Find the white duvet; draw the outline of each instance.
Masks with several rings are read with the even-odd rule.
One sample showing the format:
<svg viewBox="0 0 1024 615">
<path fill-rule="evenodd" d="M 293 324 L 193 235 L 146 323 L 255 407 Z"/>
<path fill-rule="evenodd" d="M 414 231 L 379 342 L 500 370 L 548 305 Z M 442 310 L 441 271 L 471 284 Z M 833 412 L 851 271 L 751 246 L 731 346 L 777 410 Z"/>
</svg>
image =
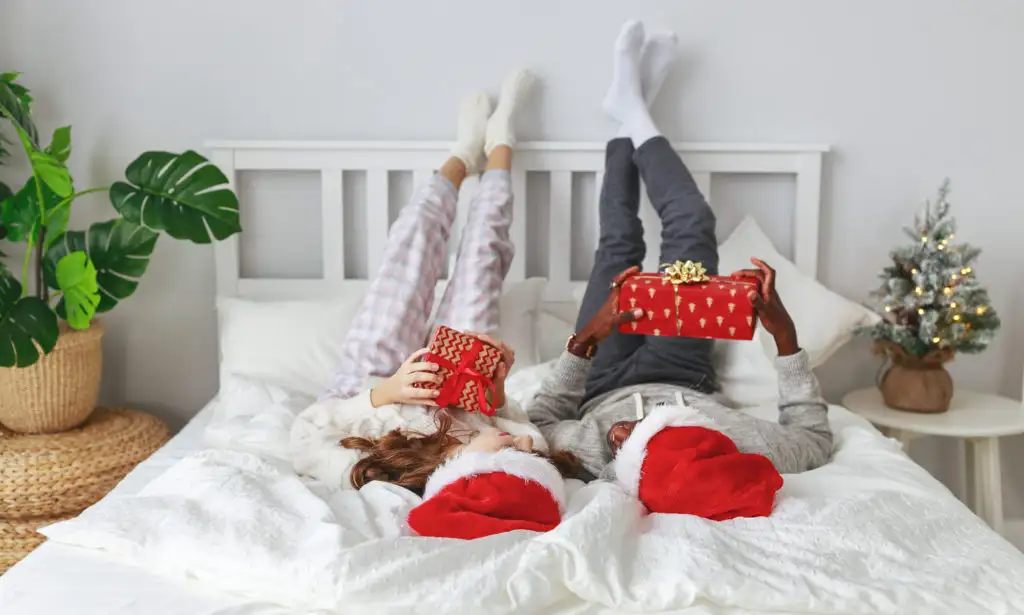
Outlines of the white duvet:
<svg viewBox="0 0 1024 615">
<path fill-rule="evenodd" d="M 473 614 L 494 613 L 583 613 L 606 607 L 635 612 L 673 610 L 698 605 L 702 612 L 782 611 L 793 613 L 1024 613 L 1024 556 L 982 523 L 936 481 L 860 419 L 836 406 L 831 411 L 838 446 L 833 461 L 820 470 L 787 477 L 771 518 L 711 522 L 688 516 L 650 515 L 611 483 L 573 484 L 567 514 L 559 527 L 546 534 L 518 532 L 472 541 L 411 538 L 402 521 L 419 498 L 402 489 L 375 482 L 356 493 L 301 481 L 283 458 L 289 420 L 303 400 L 239 380 L 228 387 L 205 437 L 211 448 L 183 459 L 135 496 L 108 499 L 76 518 L 44 530 L 52 540 L 106 551 L 126 561 L 163 574 L 194 579 L 226 591 L 281 604 L 300 612 Z"/>
</svg>

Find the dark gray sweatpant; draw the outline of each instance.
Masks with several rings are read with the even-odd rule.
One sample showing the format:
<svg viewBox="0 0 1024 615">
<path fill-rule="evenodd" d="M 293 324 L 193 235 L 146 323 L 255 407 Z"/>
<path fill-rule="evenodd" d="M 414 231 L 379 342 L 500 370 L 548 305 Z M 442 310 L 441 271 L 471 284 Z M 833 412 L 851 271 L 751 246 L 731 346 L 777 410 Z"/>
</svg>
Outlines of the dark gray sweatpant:
<svg viewBox="0 0 1024 615">
<path fill-rule="evenodd" d="M 594 264 L 575 327 L 581 329 L 607 300 L 613 278 L 629 267 L 642 265 L 646 251 L 642 225 L 638 215 L 641 177 L 646 186 L 649 197 L 663 224 L 660 263 L 691 260 L 701 262 L 711 275 L 718 273 L 718 257 L 714 215 L 687 168 L 665 138 L 658 136 L 635 148 L 629 138 L 614 139 L 607 144 L 605 171 L 599 207 L 600 236 Z M 712 340 L 631 335 L 616 332 L 600 345 L 591 365 L 583 402 L 603 393 L 626 386 L 653 382 L 680 385 L 707 393 L 715 390 L 715 378 L 711 362 Z"/>
</svg>

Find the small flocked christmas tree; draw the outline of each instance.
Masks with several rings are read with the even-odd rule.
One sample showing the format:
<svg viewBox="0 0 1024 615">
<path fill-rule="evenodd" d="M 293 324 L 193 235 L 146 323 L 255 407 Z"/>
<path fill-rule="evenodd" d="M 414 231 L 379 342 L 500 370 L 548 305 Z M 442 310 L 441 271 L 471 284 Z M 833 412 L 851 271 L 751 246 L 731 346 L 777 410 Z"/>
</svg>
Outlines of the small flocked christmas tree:
<svg viewBox="0 0 1024 615">
<path fill-rule="evenodd" d="M 923 357 L 937 351 L 950 356 L 955 352 L 978 353 L 988 347 L 1000 325 L 996 311 L 990 306 L 988 292 L 979 285 L 972 265 L 981 251 L 967 244 L 954 244 L 955 220 L 949 213 L 949 180 L 940 187 L 936 203 L 926 202 L 913 227 L 904 230 L 914 240 L 911 245 L 895 249 L 891 254 L 893 263 L 880 274 L 884 284 L 873 294 L 878 300 L 882 320 L 863 331 L 884 345 L 892 344 L 908 356 Z"/>
</svg>

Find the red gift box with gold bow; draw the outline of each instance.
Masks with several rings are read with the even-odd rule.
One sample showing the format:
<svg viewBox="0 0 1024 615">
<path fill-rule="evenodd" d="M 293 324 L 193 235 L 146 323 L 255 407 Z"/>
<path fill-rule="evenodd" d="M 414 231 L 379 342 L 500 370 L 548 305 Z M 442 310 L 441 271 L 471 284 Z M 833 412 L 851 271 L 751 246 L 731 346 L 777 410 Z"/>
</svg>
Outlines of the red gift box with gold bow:
<svg viewBox="0 0 1024 615">
<path fill-rule="evenodd" d="M 664 265 L 663 273 L 640 273 L 632 275 L 622 283 L 619 296 L 619 310 L 624 311 L 640 308 L 644 310 L 645 318 L 621 325 L 619 330 L 624 333 L 660 336 L 746 340 L 752 339 L 756 328 L 756 316 L 748 296 L 750 291 L 759 291 L 756 281 L 736 280 L 721 276 L 708 276 L 700 263 L 678 261 L 671 265 Z"/>
<path fill-rule="evenodd" d="M 435 400 L 440 407 L 456 407 L 471 412 L 480 412 L 491 417 L 496 412 L 492 402 L 495 394 L 493 380 L 503 356 L 501 350 L 475 337 L 444 326 L 439 326 L 431 340 L 423 360 L 439 364 L 438 374 L 442 376 L 442 383 L 416 383 L 417 388 L 440 389 L 440 394 Z"/>
</svg>

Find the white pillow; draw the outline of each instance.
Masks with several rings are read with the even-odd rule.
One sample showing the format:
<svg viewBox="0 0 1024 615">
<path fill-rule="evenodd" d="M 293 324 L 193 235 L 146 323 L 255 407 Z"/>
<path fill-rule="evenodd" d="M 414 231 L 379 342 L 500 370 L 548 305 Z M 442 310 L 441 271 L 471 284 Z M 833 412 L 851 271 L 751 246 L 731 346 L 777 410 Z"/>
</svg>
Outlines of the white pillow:
<svg viewBox="0 0 1024 615">
<path fill-rule="evenodd" d="M 538 321 L 540 314 L 540 307 L 547 285 L 546 278 L 531 278 L 520 282 L 506 285 L 500 303 L 501 315 L 499 337 L 516 351 L 516 359 L 513 373 L 521 368 L 535 365 L 541 361 L 538 340 Z"/>
<path fill-rule="evenodd" d="M 238 376 L 293 390 L 314 397 L 320 395 L 328 384 L 341 356 L 341 344 L 361 299 L 360 295 L 333 300 L 286 301 L 258 301 L 230 298 L 219 298 L 217 304 L 219 318 L 220 376 L 222 388 L 231 376 Z"/>
<path fill-rule="evenodd" d="M 340 299 L 300 301 L 258 301 L 229 298 L 218 299 L 220 352 L 221 360 L 220 372 L 222 384 L 233 375 L 292 390 L 305 395 L 316 397 L 327 387 L 341 356 L 341 344 L 362 299 L 360 294 Z M 501 299 L 501 319 L 499 336 L 517 351 L 517 367 L 533 366 L 538 360 L 535 326 L 540 303 L 546 286 L 546 279 L 534 278 L 517 283 L 507 285 Z"/>
<path fill-rule="evenodd" d="M 770 264 L 777 271 L 776 286 L 796 326 L 800 344 L 809 356 L 811 367 L 818 367 L 851 339 L 857 327 L 873 322 L 878 317 L 868 309 L 829 290 L 814 279 L 806 275 L 778 252 L 753 218 L 747 216 L 719 248 L 719 272 L 725 275 L 737 270 L 751 267 L 750 257 L 754 256 Z M 740 341 L 720 341 L 716 343 L 713 361 L 725 394 L 737 404 L 752 405 L 773 401 L 777 398 L 777 379 L 772 362 L 776 354 L 774 339 L 760 326 L 753 343 Z"/>
</svg>

